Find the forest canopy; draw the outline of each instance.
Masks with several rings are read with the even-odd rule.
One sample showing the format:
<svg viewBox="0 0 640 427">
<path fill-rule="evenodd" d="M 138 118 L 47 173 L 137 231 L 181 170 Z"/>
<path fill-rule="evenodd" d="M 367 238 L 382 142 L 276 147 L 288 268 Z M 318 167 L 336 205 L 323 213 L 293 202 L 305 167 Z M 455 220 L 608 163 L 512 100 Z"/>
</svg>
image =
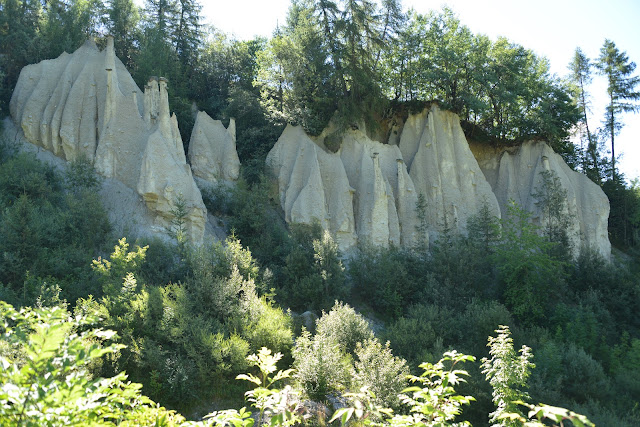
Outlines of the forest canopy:
<svg viewBox="0 0 640 427">
<path fill-rule="evenodd" d="M 524 47 L 503 38 L 492 40 L 483 35 L 474 34 L 448 9 L 423 15 L 414 11 L 404 12 L 398 0 L 372 1 L 293 0 L 285 24 L 275 29 L 271 39 L 235 40 L 202 24 L 201 4 L 193 0 L 149 0 L 139 9 L 132 0 L 49 1 L 43 7 L 39 0 L 3 0 L 0 26 L 0 48 L 3 53 L 2 109 L 5 113 L 12 89 L 23 66 L 75 50 L 89 36 L 102 40 L 108 33 L 114 36 L 117 55 L 131 71 L 139 85 L 151 75 L 164 75 L 171 83 L 171 104 L 178 114 L 183 136 L 188 136 L 193 123 L 190 109 L 193 102 L 213 117 L 245 116 L 279 125 L 289 122 L 300 124 L 312 134 L 319 134 L 333 117 L 342 129 L 363 121 L 370 127 L 392 118 L 400 106 L 435 101 L 459 114 L 473 136 L 502 142 L 536 138 L 545 139 L 561 151 L 571 129 L 580 117 L 568 84 L 550 73 L 548 62 Z"/>
</svg>

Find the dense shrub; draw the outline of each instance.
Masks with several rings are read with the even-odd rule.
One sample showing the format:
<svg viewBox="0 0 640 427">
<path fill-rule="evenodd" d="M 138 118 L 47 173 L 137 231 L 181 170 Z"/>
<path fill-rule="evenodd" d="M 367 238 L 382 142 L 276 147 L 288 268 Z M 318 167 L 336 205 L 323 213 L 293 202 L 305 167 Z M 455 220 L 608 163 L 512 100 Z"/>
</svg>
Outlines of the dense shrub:
<svg viewBox="0 0 640 427">
<path fill-rule="evenodd" d="M 324 401 L 332 395 L 347 391 L 357 391 L 364 386 L 376 395 L 376 403 L 385 406 L 394 407 L 398 405 L 397 394 L 403 389 L 408 369 L 404 360 L 393 356 L 389 343 L 382 345 L 374 335 L 367 321 L 352 308 L 344 303 L 336 303 L 329 313 L 325 313 L 316 321 L 316 334 L 312 336 L 309 332 L 305 331 L 297 339 L 293 354 L 297 380 L 306 395 L 313 400 Z"/>
<path fill-rule="evenodd" d="M 32 154 L 21 153 L 4 160 L 0 168 L 0 252 L 0 280 L 15 297 L 14 302 L 22 304 L 33 304 L 38 296 L 40 285 L 46 283 L 59 285 L 62 291 L 63 298 L 73 301 L 77 298 L 99 290 L 91 280 L 89 267 L 91 258 L 103 248 L 110 231 L 109 222 L 96 190 L 99 181 L 91 165 L 79 161 L 70 165 L 70 169 L 84 178 L 80 181 L 68 180 L 49 166 L 37 160 Z"/>
<path fill-rule="evenodd" d="M 232 379 L 248 367 L 246 357 L 251 351 L 268 346 L 289 355 L 292 344 L 289 315 L 256 294 L 254 280 L 258 275 L 258 269 L 249 251 L 245 250 L 237 240 L 231 238 L 224 244 L 216 243 L 198 248 L 190 248 L 186 251 L 188 271 L 184 283 L 175 283 L 158 286 L 146 284 L 138 279 L 144 277 L 147 247 L 130 249 L 125 239 L 121 240 L 109 258 L 94 262 L 96 273 L 100 278 L 104 295 L 100 300 L 87 299 L 78 302 L 78 311 L 98 310 L 104 313 L 105 324 L 118 331 L 127 347 L 119 352 L 102 369 L 107 373 L 125 370 L 145 387 L 145 392 L 166 404 L 188 411 L 195 410 L 199 405 L 215 396 L 229 398 L 240 388 Z"/>
</svg>

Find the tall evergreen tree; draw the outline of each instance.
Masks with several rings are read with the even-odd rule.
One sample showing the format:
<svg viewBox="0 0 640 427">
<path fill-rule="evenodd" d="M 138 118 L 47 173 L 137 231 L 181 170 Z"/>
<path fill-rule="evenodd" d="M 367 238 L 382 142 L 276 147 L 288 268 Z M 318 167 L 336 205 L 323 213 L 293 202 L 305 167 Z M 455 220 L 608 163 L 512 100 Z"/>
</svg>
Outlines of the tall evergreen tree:
<svg viewBox="0 0 640 427">
<path fill-rule="evenodd" d="M 168 40 L 171 29 L 175 26 L 175 19 L 178 12 L 177 0 L 146 0 L 145 5 L 145 11 L 147 15 L 148 25 L 156 28 L 159 36 L 165 40 Z"/>
<path fill-rule="evenodd" d="M 43 53 L 43 58 L 55 58 L 65 51 L 71 53 L 79 47 L 89 38 L 97 35 L 100 19 L 103 14 L 104 6 L 102 0 L 50 0 L 45 3 L 45 19 L 42 27 Z"/>
<path fill-rule="evenodd" d="M 133 68 L 135 52 L 138 47 L 140 36 L 140 15 L 138 6 L 134 4 L 133 0 L 109 0 L 106 11 L 105 20 L 105 24 L 108 31 L 114 38 L 114 45 L 116 54 L 129 69 Z"/>
<path fill-rule="evenodd" d="M 640 111 L 640 93 L 636 88 L 640 83 L 640 76 L 631 76 L 637 66 L 634 62 L 630 62 L 626 52 L 622 52 L 618 49 L 613 41 L 606 39 L 600 51 L 600 55 L 597 61 L 597 66 L 601 74 L 607 78 L 608 83 L 607 92 L 609 96 L 609 103 L 606 109 L 604 121 L 605 131 L 611 139 L 611 178 L 615 180 L 615 136 L 622 128 L 621 114 L 627 112 L 635 112 Z"/>
<path fill-rule="evenodd" d="M 196 59 L 200 44 L 201 36 L 201 21 L 202 19 L 201 14 L 202 7 L 197 0 L 177 0 L 177 9 L 175 26 L 172 32 L 173 43 L 180 62 L 183 67 L 193 67 Z"/>
<path fill-rule="evenodd" d="M 0 117 L 8 112 L 8 103 L 22 67 L 37 60 L 37 47 L 40 27 L 42 23 L 42 8 L 39 0 L 0 0 L 0 51 L 3 55 L 0 55 Z"/>
<path fill-rule="evenodd" d="M 586 152 L 584 156 L 583 169 L 588 176 L 597 183 L 601 183 L 597 146 L 597 135 L 591 133 L 588 122 L 588 115 L 590 111 L 589 93 L 585 87 L 592 82 L 592 73 L 591 75 L 592 63 L 579 47 L 575 51 L 573 59 L 569 66 L 571 80 L 575 87 L 575 100 L 582 117 L 581 121 L 586 132 L 587 140 Z"/>
</svg>

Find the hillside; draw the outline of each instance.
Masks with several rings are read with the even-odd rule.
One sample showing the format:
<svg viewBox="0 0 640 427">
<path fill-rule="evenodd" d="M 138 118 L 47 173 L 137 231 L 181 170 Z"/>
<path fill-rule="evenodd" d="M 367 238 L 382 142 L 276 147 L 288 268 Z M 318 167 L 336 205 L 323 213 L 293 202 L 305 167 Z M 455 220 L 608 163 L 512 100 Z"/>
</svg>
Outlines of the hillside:
<svg viewBox="0 0 640 427">
<path fill-rule="evenodd" d="M 640 324 L 634 309 L 640 305 L 640 266 L 637 255 L 639 195 L 592 144 L 573 145 L 568 136 L 584 123 L 572 87 L 546 72 L 544 59 L 506 40 L 493 41 L 469 33 L 448 10 L 427 16 L 404 14 L 384 2 L 368 21 L 357 20 L 360 2 L 309 2 L 293 2 L 288 22 L 272 39 L 241 42 L 223 38 L 200 41 L 196 21 L 183 21 L 182 33 L 155 26 L 152 3 L 135 44 L 107 17 L 113 35 L 79 40 L 69 27 L 68 45 L 43 38 L 53 28 L 43 25 L 34 36 L 47 55 L 6 74 L 3 84 L 11 87 L 0 142 L 0 305 L 4 320 L 0 342 L 1 384 L 0 423 L 23 424 L 49 417 L 55 426 L 100 420 L 108 425 L 150 425 L 164 416 L 166 425 L 226 425 L 252 425 L 248 413 L 233 411 L 203 420 L 210 411 L 253 405 L 253 418 L 279 414 L 274 423 L 327 424 L 336 409 L 362 406 L 364 412 L 339 412 L 385 424 L 455 423 L 523 425 L 529 409 L 513 401 L 554 405 L 542 409 L 550 425 L 590 423 L 621 426 L 638 425 Z M 410 376 L 425 373 L 414 396 L 399 397 Z M 47 26 L 58 22 L 46 5 Z M 123 371 L 141 387 L 123 382 Z M 180 414 L 156 406 L 142 394 Z M 268 382 L 280 370 L 281 380 Z"/>
</svg>

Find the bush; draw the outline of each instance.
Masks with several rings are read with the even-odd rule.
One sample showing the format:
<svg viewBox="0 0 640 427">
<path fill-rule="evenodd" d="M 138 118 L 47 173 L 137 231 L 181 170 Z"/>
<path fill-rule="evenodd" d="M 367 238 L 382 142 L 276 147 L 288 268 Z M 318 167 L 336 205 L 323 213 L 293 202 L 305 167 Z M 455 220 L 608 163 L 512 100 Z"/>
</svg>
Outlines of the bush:
<svg viewBox="0 0 640 427">
<path fill-rule="evenodd" d="M 292 225 L 292 248 L 285 260 L 285 264 L 280 275 L 281 299 L 293 309 L 299 311 L 329 309 L 335 300 L 341 300 L 346 298 L 348 292 L 345 282 L 344 268 L 340 259 L 341 255 L 336 244 L 327 231 L 323 231 L 318 223 L 312 226 L 302 225 Z"/>
<path fill-rule="evenodd" d="M 396 318 L 404 313 L 405 308 L 426 292 L 425 285 L 419 278 L 425 277 L 423 267 L 425 262 L 410 252 L 399 248 L 365 247 L 359 250 L 354 258 L 350 260 L 348 271 L 353 284 L 354 291 L 361 299 L 382 315 L 391 318 Z"/>
<path fill-rule="evenodd" d="M 398 408 L 400 403 L 398 396 L 405 388 L 407 384 L 406 378 L 409 373 L 406 360 L 393 356 L 389 343 L 383 345 L 376 339 L 369 339 L 363 342 L 358 342 L 355 352 L 357 357 L 354 364 L 353 383 L 352 388 L 357 390 L 365 387 L 375 394 L 374 403 L 383 407 Z"/>
<path fill-rule="evenodd" d="M 306 330 L 297 340 L 293 351 L 294 365 L 299 383 L 308 396 L 314 400 L 323 401 L 332 393 L 337 393 L 348 389 L 351 385 L 351 373 L 353 360 L 356 355 L 357 346 L 373 339 L 373 334 L 366 320 L 348 305 L 336 302 L 332 310 L 322 316 L 316 323 L 316 333 L 313 337 Z"/>
<path fill-rule="evenodd" d="M 324 336 L 338 344 L 341 351 L 346 354 L 354 356 L 357 344 L 375 338 L 368 322 L 350 306 L 340 302 L 336 302 L 331 310 L 327 313 L 323 313 L 320 319 L 317 320 L 316 335 Z"/>
<path fill-rule="evenodd" d="M 82 185 L 65 188 L 64 179 L 51 167 L 40 162 L 32 155 L 23 153 L 6 160 L 0 169 L 0 209 L 3 214 L 0 219 L 0 280 L 17 295 L 21 296 L 20 304 L 33 304 L 35 295 L 23 291 L 28 272 L 31 278 L 50 278 L 61 286 L 63 297 L 72 301 L 97 290 L 88 279 L 90 275 L 89 265 L 93 254 L 102 249 L 109 233 L 110 227 L 106 213 L 95 190 Z"/>
<path fill-rule="evenodd" d="M 18 311 L 0 300 L 0 312 L 5 322 L 0 327 L 2 334 L 0 349 L 0 385 L 0 417 L 2 425 L 40 425 L 44 422 L 51 426 L 92 425 L 155 425 L 162 418 L 165 425 L 182 423 L 185 419 L 172 412 L 156 406 L 152 401 L 140 393 L 141 385 L 129 382 L 124 372 L 110 378 L 95 378 L 88 372 L 91 365 L 103 356 L 116 353 L 122 346 L 115 344 L 104 346 L 103 342 L 114 337 L 115 332 L 91 328 L 97 319 L 93 317 L 71 317 L 64 308 L 56 307 L 45 309 L 25 309 Z M 9 353 L 3 350 L 7 344 L 16 351 Z"/>
<path fill-rule="evenodd" d="M 310 399 L 324 402 L 332 394 L 338 394 L 347 389 L 350 382 L 351 359 L 342 352 L 338 343 L 328 337 L 318 334 L 312 337 L 306 330 L 301 336 L 296 339 L 296 344 L 293 350 L 295 376 L 301 388 Z"/>
</svg>

